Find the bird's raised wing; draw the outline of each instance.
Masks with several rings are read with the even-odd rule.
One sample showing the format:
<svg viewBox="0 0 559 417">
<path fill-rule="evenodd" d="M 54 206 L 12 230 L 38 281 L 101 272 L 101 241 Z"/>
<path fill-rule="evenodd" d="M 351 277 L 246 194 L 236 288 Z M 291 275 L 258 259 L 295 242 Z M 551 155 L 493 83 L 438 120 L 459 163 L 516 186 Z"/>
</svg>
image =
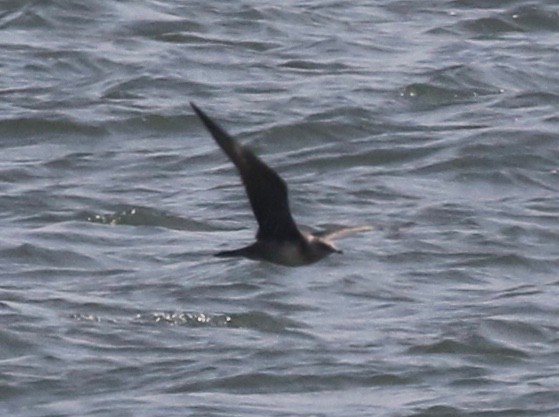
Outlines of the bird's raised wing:
<svg viewBox="0 0 559 417">
<path fill-rule="evenodd" d="M 300 233 L 291 215 L 288 200 L 288 190 L 285 181 L 272 169 L 262 161 L 250 150 L 240 144 L 199 108 L 195 104 L 191 103 L 193 109 L 202 121 L 217 143 L 237 168 L 242 180 L 254 214 L 259 226 L 256 239 L 274 239 L 278 240 L 302 238 Z"/>
</svg>

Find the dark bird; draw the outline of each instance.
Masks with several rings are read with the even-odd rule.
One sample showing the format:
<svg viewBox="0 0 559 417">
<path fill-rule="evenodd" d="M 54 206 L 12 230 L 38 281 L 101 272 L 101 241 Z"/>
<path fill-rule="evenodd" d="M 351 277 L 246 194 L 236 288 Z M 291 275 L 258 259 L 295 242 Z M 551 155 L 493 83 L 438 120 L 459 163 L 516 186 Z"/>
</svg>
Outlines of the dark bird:
<svg viewBox="0 0 559 417">
<path fill-rule="evenodd" d="M 368 226 L 342 228 L 328 233 L 309 233 L 301 231 L 297 226 L 291 214 L 288 201 L 288 189 L 284 180 L 249 149 L 236 141 L 219 125 L 194 104 L 190 103 L 194 110 L 220 147 L 234 164 L 239 173 L 258 224 L 258 229 L 255 242 L 248 246 L 238 249 L 220 252 L 215 255 L 221 257 L 244 257 L 255 260 L 264 260 L 274 263 L 289 266 L 300 266 L 310 264 L 318 261 L 332 253 L 343 253 L 332 244 L 333 239 L 355 232 L 370 230 Z"/>
</svg>

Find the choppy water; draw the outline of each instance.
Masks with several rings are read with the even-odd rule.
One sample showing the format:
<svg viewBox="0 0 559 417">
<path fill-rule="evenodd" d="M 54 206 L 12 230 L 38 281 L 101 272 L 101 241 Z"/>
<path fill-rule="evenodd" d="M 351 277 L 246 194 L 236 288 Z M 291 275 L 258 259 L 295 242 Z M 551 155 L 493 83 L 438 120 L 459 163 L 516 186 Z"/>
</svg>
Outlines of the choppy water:
<svg viewBox="0 0 559 417">
<path fill-rule="evenodd" d="M 559 416 L 559 199 L 559 10 L 555 1 L 332 1 L 237 1 L 1 1 L 0 6 L 0 407 L 1 415 L 33 416 Z M 286 268 L 258 262 L 212 258 L 213 251 L 239 247 L 252 239 L 255 225 L 236 173 L 188 107 L 192 99 L 280 171 L 290 185 L 293 211 L 299 223 L 314 227 L 370 223 L 376 230 L 338 242 L 345 253 L 304 268 Z"/>
</svg>

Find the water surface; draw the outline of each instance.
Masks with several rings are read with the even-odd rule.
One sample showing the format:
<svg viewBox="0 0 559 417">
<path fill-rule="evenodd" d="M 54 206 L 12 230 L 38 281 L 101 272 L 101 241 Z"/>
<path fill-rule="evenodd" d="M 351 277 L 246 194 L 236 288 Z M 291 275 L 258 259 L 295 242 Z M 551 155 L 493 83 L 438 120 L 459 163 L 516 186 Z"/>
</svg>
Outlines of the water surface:
<svg viewBox="0 0 559 417">
<path fill-rule="evenodd" d="M 558 279 L 559 253 L 559 153 L 557 143 L 559 99 L 559 15 L 555 1 L 359 1 L 219 2 L 54 0 L 50 1 L 4 1 L 0 6 L 0 266 L 0 411 L 17 416 L 458 416 L 555 416 L 559 414 Z M 288 268 L 259 262 L 212 258 L 213 252 L 239 247 L 252 239 L 256 225 L 235 171 L 190 110 L 193 100 L 276 169 L 289 183 L 292 209 L 298 223 L 314 228 L 371 223 L 375 231 L 339 241 L 343 253 L 306 268 Z"/>
</svg>

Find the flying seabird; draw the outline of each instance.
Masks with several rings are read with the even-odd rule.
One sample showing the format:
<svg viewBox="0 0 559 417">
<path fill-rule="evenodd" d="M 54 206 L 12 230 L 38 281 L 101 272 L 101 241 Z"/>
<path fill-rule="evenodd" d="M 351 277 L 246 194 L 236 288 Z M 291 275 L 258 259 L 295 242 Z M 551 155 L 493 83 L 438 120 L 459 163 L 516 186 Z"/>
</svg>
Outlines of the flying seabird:
<svg viewBox="0 0 559 417">
<path fill-rule="evenodd" d="M 318 261 L 332 253 L 343 253 L 333 245 L 332 239 L 341 237 L 354 232 L 370 230 L 370 226 L 348 227 L 325 233 L 309 233 L 301 231 L 297 226 L 291 214 L 288 201 L 288 190 L 285 181 L 271 168 L 246 147 L 240 144 L 219 125 L 194 104 L 190 103 L 196 113 L 217 143 L 237 168 L 245 188 L 249 201 L 258 224 L 258 229 L 255 242 L 243 248 L 215 253 L 219 257 L 244 257 L 255 260 L 263 260 L 278 264 L 289 266 L 298 266 L 307 265 Z"/>
</svg>

